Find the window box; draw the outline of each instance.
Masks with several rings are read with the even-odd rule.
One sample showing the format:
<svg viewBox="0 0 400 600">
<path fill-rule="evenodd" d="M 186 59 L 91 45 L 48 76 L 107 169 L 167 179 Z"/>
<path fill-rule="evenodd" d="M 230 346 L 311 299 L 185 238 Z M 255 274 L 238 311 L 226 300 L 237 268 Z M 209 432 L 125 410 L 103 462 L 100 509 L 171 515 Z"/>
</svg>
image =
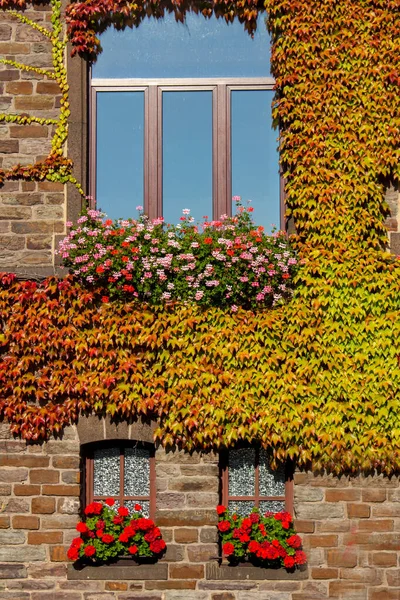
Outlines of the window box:
<svg viewBox="0 0 400 600">
<path fill-rule="evenodd" d="M 219 564 L 216 562 L 210 562 L 206 564 L 206 579 L 209 580 L 272 580 L 295 581 L 308 579 L 309 575 L 307 566 L 300 567 L 292 572 L 282 568 L 266 568 L 253 565 L 249 563 L 242 563 L 238 565 L 230 565 L 225 563 Z"/>
<path fill-rule="evenodd" d="M 67 580 L 162 580 L 167 580 L 168 576 L 168 563 L 163 563 L 143 564 L 135 562 L 132 558 L 128 559 L 121 558 L 117 561 L 108 565 L 90 566 L 86 565 L 81 567 L 73 565 L 68 565 L 67 576 Z"/>
</svg>

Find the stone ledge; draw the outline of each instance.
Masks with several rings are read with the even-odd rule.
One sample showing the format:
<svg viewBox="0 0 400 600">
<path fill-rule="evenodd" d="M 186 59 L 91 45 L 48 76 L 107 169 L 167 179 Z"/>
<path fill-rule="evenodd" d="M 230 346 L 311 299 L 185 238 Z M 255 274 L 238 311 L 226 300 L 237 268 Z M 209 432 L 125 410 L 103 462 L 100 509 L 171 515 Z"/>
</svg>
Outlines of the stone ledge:
<svg viewBox="0 0 400 600">
<path fill-rule="evenodd" d="M 243 564 L 235 566 L 227 565 L 220 565 L 217 563 L 206 563 L 206 580 L 223 580 L 228 581 L 237 580 L 241 581 L 252 580 L 268 580 L 291 581 L 295 581 L 308 579 L 309 575 L 307 568 L 297 569 L 293 572 L 289 572 L 284 569 L 272 569 L 259 567 L 248 564 Z"/>
<path fill-rule="evenodd" d="M 129 565 L 125 564 L 115 564 L 96 566 L 87 566 L 77 569 L 72 565 L 68 565 L 67 576 L 67 580 L 155 580 L 168 580 L 168 564 L 148 564 L 140 565 L 133 562 Z"/>
</svg>

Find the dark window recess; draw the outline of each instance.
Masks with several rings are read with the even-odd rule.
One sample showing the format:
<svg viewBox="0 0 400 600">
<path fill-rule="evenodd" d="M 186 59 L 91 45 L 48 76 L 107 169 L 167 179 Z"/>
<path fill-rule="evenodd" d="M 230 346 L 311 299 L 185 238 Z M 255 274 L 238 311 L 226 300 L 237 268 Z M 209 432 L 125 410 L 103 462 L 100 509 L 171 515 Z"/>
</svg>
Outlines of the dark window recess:
<svg viewBox="0 0 400 600">
<path fill-rule="evenodd" d="M 85 503 L 88 504 L 93 501 L 101 501 L 107 498 L 114 498 L 117 506 L 125 506 L 133 511 L 136 504 L 140 504 L 145 515 L 154 518 L 155 508 L 155 469 L 154 448 L 143 444 L 133 444 L 135 445 L 93 446 L 87 453 L 85 459 L 85 468 L 86 492 Z"/>
<path fill-rule="evenodd" d="M 293 487 L 292 468 L 289 464 L 276 470 L 270 467 L 268 454 L 264 449 L 247 447 L 230 450 L 223 458 L 222 467 L 222 503 L 232 511 L 236 512 L 240 515 L 248 515 L 254 506 L 258 507 L 262 513 L 287 511 L 293 513 Z"/>
</svg>

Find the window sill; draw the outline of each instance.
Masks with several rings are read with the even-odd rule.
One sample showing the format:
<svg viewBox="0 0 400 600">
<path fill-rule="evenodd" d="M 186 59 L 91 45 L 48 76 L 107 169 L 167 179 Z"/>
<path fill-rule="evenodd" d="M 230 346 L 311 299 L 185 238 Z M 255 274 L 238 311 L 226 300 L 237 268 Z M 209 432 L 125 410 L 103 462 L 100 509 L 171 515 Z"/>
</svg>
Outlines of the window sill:
<svg viewBox="0 0 400 600">
<path fill-rule="evenodd" d="M 309 577 L 308 568 L 305 566 L 292 572 L 288 572 L 285 568 L 276 569 L 254 566 L 248 563 L 244 563 L 239 565 L 233 566 L 226 564 L 218 565 L 220 564 L 211 562 L 206 564 L 206 580 L 213 580 L 274 580 L 293 581 L 304 580 Z"/>
<path fill-rule="evenodd" d="M 76 568 L 72 565 L 68 565 L 67 576 L 67 580 L 167 580 L 168 576 L 168 563 L 138 564 L 132 561 L 127 565 L 127 561 L 119 562 L 107 565 L 91 566 L 85 566 L 80 568 Z"/>
</svg>

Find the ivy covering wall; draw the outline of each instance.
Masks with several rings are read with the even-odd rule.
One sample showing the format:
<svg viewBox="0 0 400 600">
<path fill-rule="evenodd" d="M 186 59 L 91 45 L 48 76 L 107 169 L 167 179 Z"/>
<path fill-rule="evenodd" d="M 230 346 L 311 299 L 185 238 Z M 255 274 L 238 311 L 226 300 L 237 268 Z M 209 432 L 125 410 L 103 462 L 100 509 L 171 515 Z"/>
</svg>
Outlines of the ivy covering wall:
<svg viewBox="0 0 400 600">
<path fill-rule="evenodd" d="M 388 183 L 398 184 L 400 160 L 400 6 L 398 0 L 266 0 L 268 24 L 273 36 L 272 65 L 277 91 L 274 111 L 281 128 L 281 158 L 286 181 L 288 211 L 297 228 L 296 248 L 302 261 L 292 302 L 272 311 L 227 313 L 216 308 L 204 311 L 194 307 L 173 305 L 152 309 L 132 304 L 109 304 L 70 281 L 50 280 L 40 287 L 4 276 L 0 293 L 3 353 L 0 365 L 0 409 L 15 433 L 30 439 L 46 437 L 77 418 L 80 412 L 112 413 L 123 418 L 144 414 L 161 419 L 155 436 L 165 445 L 176 443 L 190 449 L 216 447 L 242 440 L 262 442 L 279 461 L 289 455 L 303 465 L 308 463 L 337 472 L 378 469 L 390 474 L 400 467 L 400 443 L 400 269 L 399 261 L 386 251 L 387 236 L 383 223 L 387 210 L 383 195 Z M 95 31 L 102 31 L 110 20 L 119 27 L 137 25 L 145 14 L 161 14 L 165 7 L 182 19 L 190 4 L 113 4 L 113 13 L 107 1 L 87 0 L 67 7 L 69 33 L 78 52 L 93 58 L 99 47 Z M 231 4 L 201 3 L 201 11 L 244 21 L 250 30 L 261 6 L 239 0 Z M 1 0 L 2 7 L 15 6 L 10 0 Z"/>
</svg>

